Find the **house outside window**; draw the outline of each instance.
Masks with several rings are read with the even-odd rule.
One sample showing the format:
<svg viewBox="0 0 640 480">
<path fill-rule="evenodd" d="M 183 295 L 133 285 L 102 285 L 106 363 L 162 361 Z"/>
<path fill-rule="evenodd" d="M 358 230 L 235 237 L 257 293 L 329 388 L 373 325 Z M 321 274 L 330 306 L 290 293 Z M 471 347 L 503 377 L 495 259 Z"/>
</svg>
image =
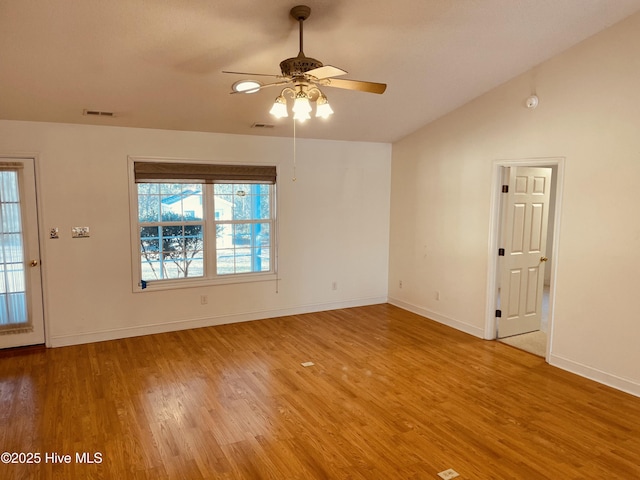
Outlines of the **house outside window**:
<svg viewBox="0 0 640 480">
<path fill-rule="evenodd" d="M 275 279 L 275 186 L 276 170 L 274 166 L 251 166 L 141 160 L 131 159 L 132 184 L 131 191 L 132 217 L 132 266 L 134 273 L 134 290 L 173 288 L 206 284 L 229 283 Z"/>
</svg>

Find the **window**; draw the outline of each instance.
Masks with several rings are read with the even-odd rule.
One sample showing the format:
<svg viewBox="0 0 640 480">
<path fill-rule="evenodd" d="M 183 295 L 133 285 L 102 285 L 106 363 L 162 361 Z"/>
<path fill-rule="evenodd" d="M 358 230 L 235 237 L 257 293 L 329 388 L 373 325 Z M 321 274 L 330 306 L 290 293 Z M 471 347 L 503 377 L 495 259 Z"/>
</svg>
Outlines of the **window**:
<svg viewBox="0 0 640 480">
<path fill-rule="evenodd" d="M 132 164 L 135 183 L 132 188 L 135 217 L 133 221 L 134 282 L 136 289 L 155 288 L 170 288 L 195 284 L 222 283 L 265 279 L 275 274 L 274 234 L 275 230 L 275 167 L 156 162 L 134 160 Z"/>
<path fill-rule="evenodd" d="M 204 277 L 204 223 L 202 198 L 203 194 L 202 185 L 173 183 L 137 183 L 139 235 L 139 250 L 141 274 L 141 280 L 148 281 L 183 278 Z"/>
</svg>

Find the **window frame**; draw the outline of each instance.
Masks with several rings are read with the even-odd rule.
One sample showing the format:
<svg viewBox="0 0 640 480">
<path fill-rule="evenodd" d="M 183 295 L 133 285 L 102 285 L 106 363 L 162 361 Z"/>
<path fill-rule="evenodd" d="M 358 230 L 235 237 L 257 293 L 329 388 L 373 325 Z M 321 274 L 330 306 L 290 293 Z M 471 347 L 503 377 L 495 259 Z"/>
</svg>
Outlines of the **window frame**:
<svg viewBox="0 0 640 480">
<path fill-rule="evenodd" d="M 203 208 L 203 276 L 199 277 L 164 279 L 142 282 L 142 271 L 140 257 L 140 227 L 138 207 L 138 185 L 136 181 L 135 164 L 145 163 L 200 164 L 204 166 L 228 166 L 233 168 L 238 165 L 211 161 L 169 158 L 128 156 L 131 257 L 132 287 L 134 292 L 165 290 L 217 285 L 272 281 L 277 280 L 277 235 L 278 231 L 277 212 L 277 183 L 270 184 L 270 218 L 260 223 L 270 223 L 270 243 L 269 247 L 270 271 L 223 274 L 219 275 L 216 270 L 216 255 L 217 249 L 216 224 L 213 193 L 215 184 L 228 183 L 237 184 L 256 183 L 239 179 L 231 179 L 226 182 L 219 180 L 209 182 L 189 180 L 189 184 L 202 184 Z M 180 183 L 169 180 L 157 183 Z M 259 164 L 242 164 L 249 166 L 262 166 Z M 154 225 L 160 225 L 164 222 L 158 222 Z"/>
</svg>

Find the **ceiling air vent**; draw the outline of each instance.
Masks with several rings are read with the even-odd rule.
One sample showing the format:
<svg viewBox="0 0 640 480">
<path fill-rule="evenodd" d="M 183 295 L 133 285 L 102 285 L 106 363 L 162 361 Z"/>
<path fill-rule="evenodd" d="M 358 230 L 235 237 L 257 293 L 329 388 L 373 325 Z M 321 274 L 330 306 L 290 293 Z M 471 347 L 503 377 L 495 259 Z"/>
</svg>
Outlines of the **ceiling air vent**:
<svg viewBox="0 0 640 480">
<path fill-rule="evenodd" d="M 88 116 L 92 116 L 111 117 L 115 117 L 115 113 L 114 112 L 102 111 L 85 109 L 84 111 L 83 109 L 83 115 Z"/>
<path fill-rule="evenodd" d="M 274 128 L 274 124 L 259 123 L 255 123 L 251 125 L 251 128 L 256 128 L 267 129 Z"/>
</svg>

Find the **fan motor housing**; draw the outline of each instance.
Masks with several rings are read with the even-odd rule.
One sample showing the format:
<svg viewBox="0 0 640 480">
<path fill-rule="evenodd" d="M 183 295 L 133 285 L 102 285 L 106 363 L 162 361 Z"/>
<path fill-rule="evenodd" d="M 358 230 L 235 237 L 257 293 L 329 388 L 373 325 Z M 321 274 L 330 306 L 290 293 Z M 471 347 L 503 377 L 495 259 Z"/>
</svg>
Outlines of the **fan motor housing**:
<svg viewBox="0 0 640 480">
<path fill-rule="evenodd" d="M 294 77 L 304 75 L 306 72 L 323 66 L 323 65 L 319 60 L 307 57 L 303 55 L 299 55 L 296 57 L 287 59 L 282 61 L 280 64 L 282 75 L 288 77 Z"/>
</svg>

